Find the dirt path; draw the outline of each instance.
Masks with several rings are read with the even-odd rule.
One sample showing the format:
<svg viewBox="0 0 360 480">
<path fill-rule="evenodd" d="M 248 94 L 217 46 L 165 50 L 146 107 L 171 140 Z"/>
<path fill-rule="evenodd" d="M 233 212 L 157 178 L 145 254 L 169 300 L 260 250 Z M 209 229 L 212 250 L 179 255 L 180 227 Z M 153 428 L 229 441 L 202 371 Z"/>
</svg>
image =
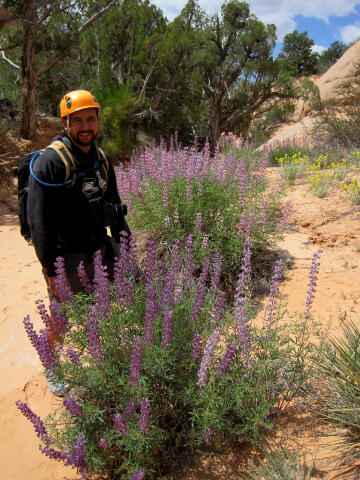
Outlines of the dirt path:
<svg viewBox="0 0 360 480">
<path fill-rule="evenodd" d="M 27 401 L 32 409 L 43 418 L 59 402 L 47 389 L 45 380 L 40 373 L 41 366 L 26 336 L 22 323 L 23 316 L 30 314 L 38 329 L 41 325 L 36 310 L 35 299 L 46 298 L 46 291 L 40 268 L 32 248 L 26 245 L 20 234 L 13 206 L 0 205 L 0 256 L 1 260 L 0 281 L 0 339 L 0 414 L 2 427 L 0 431 L 0 479 L 5 480 L 57 480 L 72 479 L 76 477 L 74 471 L 44 457 L 38 450 L 38 442 L 32 428 L 15 406 L 15 400 Z M 313 316 L 329 329 L 329 335 L 340 335 L 342 322 L 347 318 L 360 319 L 360 207 L 353 206 L 339 191 L 320 200 L 308 193 L 308 186 L 301 182 L 288 190 L 287 197 L 293 204 L 292 224 L 286 233 L 284 240 L 280 246 L 292 260 L 293 266 L 287 273 L 283 291 L 287 298 L 289 316 L 304 311 L 307 286 L 307 276 L 313 253 L 319 248 L 323 249 L 317 291 L 313 307 Z M 330 441 L 319 438 L 319 434 L 326 433 L 325 427 L 315 420 L 304 408 L 303 413 L 296 409 L 278 420 L 276 437 L 281 444 L 291 438 L 303 451 L 314 452 L 318 450 L 316 478 L 330 478 L 335 472 L 335 460 L 328 459 L 332 448 L 323 449 Z M 251 452 L 250 447 L 244 456 L 244 445 L 209 456 L 201 454 L 176 477 L 187 480 L 217 480 L 225 477 L 235 480 L 245 467 L 244 462 Z M 269 176 L 277 176 L 277 169 L 269 169 Z"/>
</svg>

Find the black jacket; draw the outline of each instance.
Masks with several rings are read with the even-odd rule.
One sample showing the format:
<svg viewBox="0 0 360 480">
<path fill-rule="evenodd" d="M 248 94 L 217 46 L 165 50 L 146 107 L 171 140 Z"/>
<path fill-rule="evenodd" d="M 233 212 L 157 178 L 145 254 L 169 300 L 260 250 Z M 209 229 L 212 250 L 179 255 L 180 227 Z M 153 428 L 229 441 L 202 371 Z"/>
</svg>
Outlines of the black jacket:
<svg viewBox="0 0 360 480">
<path fill-rule="evenodd" d="M 48 276 L 55 275 L 54 263 L 58 256 L 63 256 L 69 253 L 84 252 L 90 255 L 103 244 L 107 233 L 104 224 L 104 217 L 103 208 L 104 202 L 121 203 L 117 188 L 115 173 L 110 162 L 99 161 L 97 148 L 93 143 L 88 154 L 79 149 L 68 137 L 57 136 L 52 141 L 59 140 L 64 142 L 74 157 L 77 175 L 81 172 L 86 173 L 78 178 L 73 186 L 53 187 L 43 186 L 30 175 L 29 182 L 28 207 L 28 219 L 31 231 L 31 235 L 37 255 Z M 66 175 L 64 163 L 54 150 L 48 149 L 40 156 L 34 160 L 33 170 L 36 177 L 44 182 L 52 184 L 60 184 L 64 183 Z M 117 237 L 118 233 L 112 230 L 112 235 Z M 98 160 L 98 167 L 93 165 Z"/>
</svg>

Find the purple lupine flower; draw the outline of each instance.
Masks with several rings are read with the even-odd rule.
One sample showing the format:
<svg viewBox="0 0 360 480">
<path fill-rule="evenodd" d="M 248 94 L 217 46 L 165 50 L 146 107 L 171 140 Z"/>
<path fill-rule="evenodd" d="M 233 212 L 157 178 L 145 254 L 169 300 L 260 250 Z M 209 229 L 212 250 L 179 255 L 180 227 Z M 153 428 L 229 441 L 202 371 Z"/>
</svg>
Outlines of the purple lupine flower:
<svg viewBox="0 0 360 480">
<path fill-rule="evenodd" d="M 114 283 L 115 297 L 118 302 L 123 302 L 128 305 L 131 305 L 133 301 L 134 289 L 134 279 L 138 272 L 138 268 L 135 255 L 135 250 L 136 246 L 135 241 L 131 236 L 129 237 L 125 236 L 126 231 L 120 240 L 119 257 L 115 259 L 114 266 Z"/>
<path fill-rule="evenodd" d="M 127 238 L 123 236 L 121 238 L 121 243 L 125 244 L 126 258 L 126 263 L 127 271 L 129 276 L 137 276 L 139 272 L 139 269 L 136 256 L 137 254 L 137 248 L 136 239 L 131 235 Z"/>
<path fill-rule="evenodd" d="M 80 406 L 72 397 L 68 396 L 64 398 L 63 403 L 63 404 L 70 413 L 72 415 L 77 417 L 81 417 L 83 415 L 83 411 L 81 406 Z"/>
<path fill-rule="evenodd" d="M 246 238 L 250 238 L 251 232 L 253 228 L 254 222 L 254 213 L 250 213 L 248 217 L 246 229 L 245 227 L 245 234 Z"/>
<path fill-rule="evenodd" d="M 192 197 L 192 189 L 191 178 L 187 171 L 186 178 L 186 199 L 189 201 L 191 201 Z"/>
<path fill-rule="evenodd" d="M 266 309 L 266 326 L 269 330 L 273 324 L 275 320 L 275 314 L 278 306 L 279 296 L 279 288 L 282 272 L 282 261 L 280 258 L 275 264 L 274 272 L 271 278 L 270 285 L 269 300 Z"/>
<path fill-rule="evenodd" d="M 202 249 L 205 250 L 207 249 L 209 241 L 209 239 L 208 235 L 204 235 L 201 246 Z"/>
<path fill-rule="evenodd" d="M 170 228 L 171 224 L 170 222 L 170 218 L 171 217 L 167 216 L 165 217 L 164 218 L 164 224 L 166 228 Z"/>
<path fill-rule="evenodd" d="M 240 160 L 239 158 L 239 163 L 237 169 L 235 173 L 235 177 L 238 179 L 239 187 L 239 193 L 238 204 L 241 209 L 244 205 L 246 192 L 247 173 L 247 169 L 245 161 L 241 158 Z"/>
<path fill-rule="evenodd" d="M 136 412 L 137 406 L 137 402 L 133 401 L 127 403 L 124 413 L 125 417 L 130 418 Z"/>
<path fill-rule="evenodd" d="M 82 367 L 80 359 L 77 353 L 73 348 L 69 346 L 66 351 L 66 354 L 73 364 L 81 368 Z"/>
<path fill-rule="evenodd" d="M 190 316 L 191 324 L 194 325 L 197 321 L 199 317 L 206 295 L 207 291 L 206 287 L 204 283 L 199 281 L 193 306 Z"/>
<path fill-rule="evenodd" d="M 43 423 L 40 417 L 34 413 L 26 403 L 19 400 L 18 399 L 15 403 L 21 412 L 32 424 L 38 437 L 46 444 L 50 444 L 51 440 Z"/>
<path fill-rule="evenodd" d="M 201 232 L 202 226 L 202 216 L 201 212 L 198 212 L 196 215 L 196 223 L 195 228 L 197 232 Z"/>
<path fill-rule="evenodd" d="M 180 273 L 182 265 L 182 259 L 181 254 L 180 243 L 178 239 L 174 239 L 173 244 L 171 258 L 171 271 L 175 274 L 176 274 Z"/>
<path fill-rule="evenodd" d="M 140 372 L 142 364 L 142 350 L 143 348 L 142 343 L 142 339 L 139 337 L 134 337 L 132 350 L 131 354 L 130 365 L 130 386 L 134 386 L 138 385 L 140 377 Z"/>
<path fill-rule="evenodd" d="M 207 375 L 210 365 L 213 356 L 218 343 L 220 337 L 220 333 L 218 330 L 214 330 L 209 339 L 209 340 L 204 349 L 204 351 L 198 372 L 198 379 L 197 384 L 200 388 L 205 386 L 206 382 Z"/>
<path fill-rule="evenodd" d="M 163 205 L 166 209 L 167 208 L 169 207 L 168 196 L 168 188 L 166 184 L 163 186 L 162 197 Z"/>
<path fill-rule="evenodd" d="M 113 421 L 116 428 L 119 432 L 121 437 L 125 438 L 129 433 L 124 417 L 120 414 L 115 414 L 113 417 Z"/>
<path fill-rule="evenodd" d="M 261 224 L 264 225 L 266 224 L 268 211 L 270 203 L 269 199 L 265 199 L 263 203 L 263 206 L 261 216 Z"/>
<path fill-rule="evenodd" d="M 258 172 L 257 173 L 257 178 L 259 179 L 263 177 L 266 171 L 266 169 L 268 165 L 268 160 L 269 156 L 268 152 L 265 152 L 263 161 Z"/>
<path fill-rule="evenodd" d="M 72 451 L 71 455 L 68 455 L 67 465 L 71 465 L 78 468 L 79 472 L 84 476 L 88 469 L 87 463 L 85 457 L 85 453 L 86 439 L 85 434 L 81 433 L 77 436 L 77 440 L 73 443 L 72 447 Z"/>
<path fill-rule="evenodd" d="M 65 262 L 63 257 L 57 257 L 55 264 L 55 271 L 57 275 L 55 281 L 56 291 L 59 298 L 60 302 L 68 302 L 72 300 L 73 296 L 68 278 L 66 273 L 65 266 Z"/>
<path fill-rule="evenodd" d="M 211 315 L 211 323 L 212 327 L 216 327 L 218 324 L 221 318 L 222 312 L 225 305 L 226 297 L 225 299 L 226 295 L 224 291 L 219 291 L 217 300 L 213 311 Z"/>
<path fill-rule="evenodd" d="M 88 306 L 88 336 L 89 348 L 90 352 L 94 359 L 96 364 L 103 364 L 104 358 L 101 347 L 101 343 L 98 318 L 99 316 L 99 305 Z"/>
<path fill-rule="evenodd" d="M 90 294 L 92 291 L 92 286 L 86 271 L 84 261 L 81 261 L 78 266 L 77 268 L 77 272 L 80 283 L 82 288 L 86 294 Z"/>
<path fill-rule="evenodd" d="M 210 260 L 209 258 L 205 258 L 203 262 L 200 274 L 199 281 L 204 284 L 205 284 L 208 278 L 210 266 Z"/>
<path fill-rule="evenodd" d="M 170 310 L 166 310 L 163 315 L 163 327 L 161 343 L 162 348 L 167 349 L 169 349 L 172 336 L 173 326 L 173 311 Z"/>
<path fill-rule="evenodd" d="M 282 216 L 277 226 L 278 231 L 282 231 L 288 222 L 290 216 L 292 212 L 292 204 L 289 202 L 287 202 Z"/>
<path fill-rule="evenodd" d="M 198 187 L 198 191 L 197 193 L 199 197 L 202 196 L 203 191 L 203 187 L 201 183 L 198 181 L 197 183 Z"/>
<path fill-rule="evenodd" d="M 220 376 L 224 374 L 230 367 L 233 360 L 238 349 L 238 344 L 236 343 L 230 343 L 227 345 L 227 349 L 221 362 L 218 369 L 218 373 Z"/>
<path fill-rule="evenodd" d="M 219 285 L 221 277 L 222 269 L 222 257 L 220 253 L 215 250 L 213 254 L 213 259 L 211 272 L 210 285 L 210 292 L 212 295 L 216 295 Z"/>
<path fill-rule="evenodd" d="M 124 284 L 123 299 L 125 304 L 131 306 L 133 302 L 134 298 L 134 288 L 135 280 L 136 279 L 127 277 L 128 278 L 125 278 Z"/>
<path fill-rule="evenodd" d="M 59 366 L 59 361 L 57 357 L 53 351 L 50 345 L 49 338 L 49 334 L 48 330 L 40 330 L 40 335 L 37 334 L 31 321 L 30 322 L 30 317 L 29 315 L 24 318 L 23 322 L 26 332 L 31 343 L 36 350 L 39 356 L 41 362 L 44 368 L 53 372 L 57 370 Z"/>
<path fill-rule="evenodd" d="M 186 238 L 185 249 L 185 272 L 184 276 L 185 282 L 184 286 L 188 290 L 194 277 L 195 271 L 196 266 L 195 265 L 193 253 L 193 239 L 191 235 L 190 235 Z"/>
<path fill-rule="evenodd" d="M 39 314 L 44 324 L 49 330 L 53 330 L 53 325 L 49 315 L 42 299 L 39 299 L 35 301 L 37 308 Z"/>
<path fill-rule="evenodd" d="M 131 479 L 132 480 L 143 480 L 145 479 L 146 471 L 143 469 L 141 468 L 133 472 Z"/>
<path fill-rule="evenodd" d="M 243 212 L 240 216 L 239 220 L 238 229 L 238 235 L 240 236 L 244 233 L 245 227 L 245 215 Z"/>
<path fill-rule="evenodd" d="M 156 271 L 156 257 L 155 244 L 154 240 L 151 236 L 147 242 L 147 255 L 146 259 L 145 276 L 146 283 L 151 283 L 155 277 Z"/>
<path fill-rule="evenodd" d="M 209 428 L 207 428 L 203 433 L 202 438 L 204 442 L 208 442 L 214 434 L 215 433 L 213 428 L 211 427 Z"/>
<path fill-rule="evenodd" d="M 143 397 L 140 404 L 140 413 L 138 423 L 138 428 L 144 435 L 148 433 L 149 424 L 151 412 L 151 407 L 150 403 L 147 398 Z"/>
<path fill-rule="evenodd" d="M 251 266 L 251 254 L 252 244 L 248 238 L 246 238 L 244 244 L 243 254 L 242 259 L 242 263 L 238 280 L 236 290 L 238 296 L 246 295 L 249 289 L 250 276 Z"/>
<path fill-rule="evenodd" d="M 115 258 L 114 267 L 114 287 L 115 297 L 117 302 L 121 302 L 123 300 L 123 296 L 125 276 L 126 267 L 125 266 L 125 256 L 122 251 L 122 243 L 120 243 L 120 248 L 119 257 Z"/>
<path fill-rule="evenodd" d="M 306 309 L 304 315 L 305 321 L 311 318 L 310 310 L 314 300 L 315 296 L 316 289 L 318 277 L 320 262 L 319 262 L 322 251 L 321 249 L 318 249 L 313 255 L 309 275 L 309 280 L 306 301 Z"/>
<path fill-rule="evenodd" d="M 154 284 L 147 284 L 146 287 L 146 306 L 144 326 L 144 340 L 147 345 L 150 345 L 154 343 L 154 325 L 155 319 L 158 313 L 158 307 L 156 301 L 156 290 Z"/>
<path fill-rule="evenodd" d="M 106 266 L 103 266 L 102 261 L 102 255 L 100 249 L 94 253 L 93 257 L 94 271 L 94 300 L 95 304 L 99 306 L 98 310 L 100 315 L 106 318 L 110 316 L 111 312 L 110 301 L 110 287 L 109 282 L 108 275 L 106 271 Z"/>
<path fill-rule="evenodd" d="M 54 449 L 49 447 L 48 445 L 43 446 L 39 444 L 39 448 L 41 452 L 42 453 L 51 459 L 58 461 L 64 461 L 68 466 L 69 456 L 63 452 Z"/>
<path fill-rule="evenodd" d="M 51 299 L 49 307 L 51 316 L 50 320 L 51 324 L 50 330 L 55 334 L 59 334 L 63 333 L 67 331 L 69 326 L 69 322 L 63 307 L 61 303 L 57 302 L 55 299 Z"/>
<path fill-rule="evenodd" d="M 202 339 L 197 330 L 194 334 L 192 345 L 192 349 L 191 358 L 194 362 L 195 361 L 201 356 L 202 352 Z"/>
<path fill-rule="evenodd" d="M 104 438 L 101 438 L 97 445 L 97 447 L 103 449 L 107 447 L 109 440 L 107 437 L 102 437 Z"/>
<path fill-rule="evenodd" d="M 160 307 L 165 310 L 171 308 L 172 305 L 174 300 L 175 286 L 175 274 L 171 271 L 166 280 L 161 296 L 160 303 Z"/>
</svg>

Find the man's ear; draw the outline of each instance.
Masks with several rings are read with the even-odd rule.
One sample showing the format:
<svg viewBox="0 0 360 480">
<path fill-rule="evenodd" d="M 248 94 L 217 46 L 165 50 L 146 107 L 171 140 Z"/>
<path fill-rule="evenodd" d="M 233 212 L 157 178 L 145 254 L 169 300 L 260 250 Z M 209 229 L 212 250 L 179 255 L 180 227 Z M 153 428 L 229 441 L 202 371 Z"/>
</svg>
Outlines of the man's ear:
<svg viewBox="0 0 360 480">
<path fill-rule="evenodd" d="M 67 122 L 66 117 L 61 118 L 61 121 L 63 125 L 65 131 L 67 131 Z"/>
</svg>

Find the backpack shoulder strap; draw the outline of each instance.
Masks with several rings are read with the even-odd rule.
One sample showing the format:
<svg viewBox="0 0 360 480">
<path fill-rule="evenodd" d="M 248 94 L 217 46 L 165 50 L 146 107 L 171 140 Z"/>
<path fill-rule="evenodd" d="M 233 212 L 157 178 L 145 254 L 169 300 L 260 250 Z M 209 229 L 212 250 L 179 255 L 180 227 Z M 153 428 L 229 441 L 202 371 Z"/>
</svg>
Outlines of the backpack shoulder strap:
<svg viewBox="0 0 360 480">
<path fill-rule="evenodd" d="M 109 161 L 105 153 L 102 149 L 98 148 L 98 155 L 99 163 L 100 161 L 103 166 L 107 181 L 108 180 L 109 162 Z"/>
<path fill-rule="evenodd" d="M 62 141 L 58 140 L 50 144 L 46 149 L 51 149 L 55 151 L 59 156 L 63 162 L 65 166 L 66 171 L 65 178 L 65 182 L 67 182 L 70 176 L 71 171 L 71 167 L 73 168 L 74 174 L 73 180 L 71 186 L 75 183 L 76 177 L 75 169 L 76 171 L 75 162 L 73 156 L 65 144 Z"/>
</svg>

